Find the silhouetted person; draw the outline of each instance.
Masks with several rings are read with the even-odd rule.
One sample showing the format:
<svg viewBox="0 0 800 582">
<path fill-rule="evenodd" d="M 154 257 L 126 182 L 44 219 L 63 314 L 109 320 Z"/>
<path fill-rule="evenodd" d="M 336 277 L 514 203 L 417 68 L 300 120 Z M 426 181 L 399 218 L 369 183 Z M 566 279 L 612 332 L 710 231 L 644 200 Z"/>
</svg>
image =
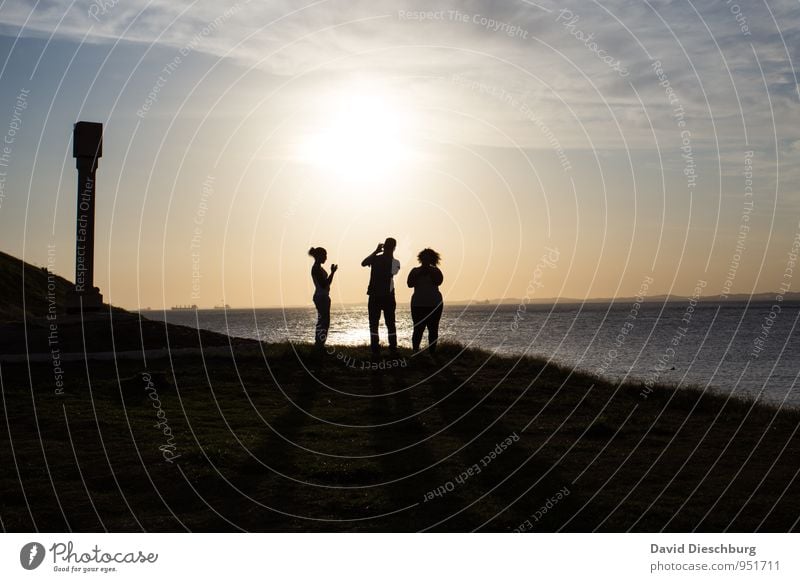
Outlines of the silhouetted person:
<svg viewBox="0 0 800 582">
<path fill-rule="evenodd" d="M 393 276 L 400 271 L 400 262 L 392 256 L 397 244 L 395 239 L 390 237 L 386 239 L 385 243 L 378 244 L 376 250 L 362 261 L 362 266 L 371 266 L 370 279 L 367 292 L 369 296 L 368 307 L 371 349 L 373 356 L 378 356 L 380 352 L 379 334 L 378 330 L 381 314 L 383 314 L 388 333 L 390 351 L 395 352 L 397 348 L 397 341 L 395 317 L 396 306 Z"/>
<path fill-rule="evenodd" d="M 415 288 L 411 300 L 411 311 L 413 323 L 412 344 L 414 351 L 419 351 L 424 329 L 428 329 L 428 348 L 431 353 L 435 353 L 438 336 L 439 325 L 443 309 L 443 300 L 439 287 L 443 281 L 443 274 L 439 269 L 440 255 L 434 249 L 426 248 L 418 254 L 420 266 L 412 269 L 409 273 L 407 280 L 408 287 Z"/>
<path fill-rule="evenodd" d="M 327 250 L 321 247 L 311 247 L 308 252 L 309 256 L 314 257 L 314 263 L 311 270 L 311 275 L 315 288 L 313 299 L 318 315 L 315 333 L 315 347 L 320 348 L 325 345 L 330 325 L 330 309 L 331 305 L 330 294 L 330 287 L 338 267 L 335 263 L 331 265 L 331 271 L 330 276 L 322 266 L 327 260 Z"/>
</svg>

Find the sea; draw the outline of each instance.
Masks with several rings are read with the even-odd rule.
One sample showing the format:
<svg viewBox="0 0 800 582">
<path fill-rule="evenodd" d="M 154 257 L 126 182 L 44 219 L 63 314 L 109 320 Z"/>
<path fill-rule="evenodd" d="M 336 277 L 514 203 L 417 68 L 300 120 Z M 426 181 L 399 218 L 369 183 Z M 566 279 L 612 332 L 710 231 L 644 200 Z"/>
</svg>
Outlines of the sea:
<svg viewBox="0 0 800 582">
<path fill-rule="evenodd" d="M 797 386 L 800 369 L 800 335 L 797 331 L 800 303 L 740 302 L 694 302 L 688 301 L 644 302 L 624 301 L 609 303 L 534 305 L 446 305 L 440 327 L 440 337 L 514 358 L 532 354 L 568 367 L 597 374 L 613 380 L 635 379 L 651 384 L 709 387 L 726 394 L 745 395 L 781 406 L 800 407 L 800 391 Z M 145 311 L 141 315 L 151 319 L 269 342 L 312 342 L 316 312 L 311 308 L 276 308 Z M 369 340 L 366 306 L 333 307 L 329 343 L 345 345 L 366 345 Z M 397 306 L 398 339 L 401 346 L 410 346 L 411 320 L 409 307 Z M 386 343 L 385 328 L 381 328 L 382 343 Z"/>
</svg>

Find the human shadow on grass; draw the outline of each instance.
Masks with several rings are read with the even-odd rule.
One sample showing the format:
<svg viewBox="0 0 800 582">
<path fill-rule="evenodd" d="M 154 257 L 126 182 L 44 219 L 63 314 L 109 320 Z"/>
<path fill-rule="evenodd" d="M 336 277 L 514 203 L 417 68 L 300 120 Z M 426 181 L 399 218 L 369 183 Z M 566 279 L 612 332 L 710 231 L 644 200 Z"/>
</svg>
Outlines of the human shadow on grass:
<svg viewBox="0 0 800 582">
<path fill-rule="evenodd" d="M 315 375 L 324 367 L 324 359 L 318 356 L 314 356 L 291 373 L 277 372 L 273 381 L 285 400 L 285 410 L 273 417 L 268 410 L 261 413 L 268 425 L 264 427 L 263 436 L 255 446 L 249 448 L 249 459 L 237 469 L 236 478 L 246 483 L 248 492 L 254 499 L 275 511 L 255 505 L 248 511 L 247 528 L 253 531 L 283 530 L 301 528 L 308 524 L 291 515 L 304 515 L 305 507 L 300 501 L 303 488 L 314 487 L 304 482 L 303 466 L 314 453 L 303 450 L 302 435 L 310 423 L 319 422 L 309 415 L 325 389 Z M 236 504 L 252 502 L 238 498 Z"/>
<path fill-rule="evenodd" d="M 376 459 L 382 481 L 387 482 L 378 493 L 387 511 L 403 509 L 391 516 L 378 521 L 374 525 L 386 531 L 418 531 L 426 526 L 430 517 L 425 507 L 424 496 L 431 486 L 435 487 L 443 477 L 428 437 L 432 429 L 421 422 L 419 402 L 413 401 L 412 396 L 428 388 L 424 385 L 414 385 L 405 368 L 387 371 L 377 370 L 370 374 L 370 384 L 374 394 L 389 394 L 383 397 L 371 399 L 370 414 L 372 419 L 396 419 L 395 423 L 371 428 L 372 447 L 379 455 Z"/>
</svg>

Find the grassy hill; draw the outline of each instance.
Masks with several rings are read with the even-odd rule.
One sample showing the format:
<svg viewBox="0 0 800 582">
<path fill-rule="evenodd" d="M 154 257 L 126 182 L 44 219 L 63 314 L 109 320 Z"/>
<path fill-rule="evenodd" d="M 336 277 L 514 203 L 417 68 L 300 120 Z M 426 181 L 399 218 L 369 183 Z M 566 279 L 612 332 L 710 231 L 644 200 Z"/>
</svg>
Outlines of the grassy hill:
<svg viewBox="0 0 800 582">
<path fill-rule="evenodd" d="M 0 322 L 9 321 L 18 321 L 28 317 L 43 317 L 47 314 L 48 306 L 48 281 L 52 286 L 52 291 L 58 305 L 64 305 L 67 292 L 72 287 L 72 283 L 57 275 L 51 274 L 43 267 L 37 267 L 0 251 Z"/>
<path fill-rule="evenodd" d="M 226 346 L 242 342 L 222 334 L 149 320 L 119 308 L 105 305 L 103 311 L 83 316 L 66 314 L 65 309 L 67 293 L 73 286 L 72 282 L 0 251 L 0 357 L 5 355 L 45 354 L 55 350 L 61 353 L 110 352 L 189 348 L 204 346 Z"/>
<path fill-rule="evenodd" d="M 64 366 L 64 394 L 55 393 L 52 365 L 2 365 L 3 405 L 10 438 L 0 445 L 0 464 L 4 467 L 0 516 L 6 530 L 140 531 L 472 531 L 784 531 L 797 529 L 800 507 L 798 411 L 778 409 L 699 390 L 659 387 L 644 399 L 639 385 L 618 386 L 531 358 L 516 360 L 448 344 L 435 359 L 404 352 L 377 371 L 364 364 L 367 348 L 335 348 L 319 360 L 309 346 L 242 344 L 230 356 L 191 354 L 147 361 L 69 363 Z"/>
</svg>

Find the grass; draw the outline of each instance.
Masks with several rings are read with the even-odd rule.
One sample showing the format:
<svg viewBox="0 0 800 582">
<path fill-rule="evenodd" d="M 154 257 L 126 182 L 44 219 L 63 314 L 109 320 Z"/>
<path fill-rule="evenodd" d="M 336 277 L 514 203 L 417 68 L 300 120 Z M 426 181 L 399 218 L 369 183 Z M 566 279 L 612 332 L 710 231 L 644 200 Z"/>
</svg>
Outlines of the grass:
<svg viewBox="0 0 800 582">
<path fill-rule="evenodd" d="M 20 320 L 24 317 L 45 316 L 48 310 L 48 273 L 44 267 L 37 267 L 0 251 L 0 296 L 3 300 L 0 304 L 0 322 Z M 58 275 L 51 275 L 50 280 L 52 294 L 59 305 L 63 305 L 68 291 L 73 285 Z"/>
<path fill-rule="evenodd" d="M 8 531 L 185 531 L 512 531 L 528 521 L 533 531 L 785 531 L 799 529 L 800 412 L 698 389 L 658 386 L 644 399 L 641 384 L 618 385 L 533 358 L 512 359 L 444 343 L 435 358 L 402 351 L 386 369 L 371 370 L 367 347 L 330 347 L 321 358 L 309 345 L 238 343 L 233 356 L 193 354 L 142 361 L 66 362 L 64 395 L 55 394 L 51 362 L 1 365 L 3 418 L 8 420 L 7 437 L 0 449 L 2 472 L 0 519 Z M 155 425 L 159 413 L 145 388 L 148 373 L 179 457 L 168 463 L 159 449 L 168 439 Z M 531 517 L 564 486 L 571 492 L 536 521 Z M 520 438 L 493 455 L 497 445 L 514 434 Z"/>
</svg>

